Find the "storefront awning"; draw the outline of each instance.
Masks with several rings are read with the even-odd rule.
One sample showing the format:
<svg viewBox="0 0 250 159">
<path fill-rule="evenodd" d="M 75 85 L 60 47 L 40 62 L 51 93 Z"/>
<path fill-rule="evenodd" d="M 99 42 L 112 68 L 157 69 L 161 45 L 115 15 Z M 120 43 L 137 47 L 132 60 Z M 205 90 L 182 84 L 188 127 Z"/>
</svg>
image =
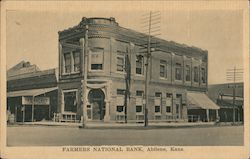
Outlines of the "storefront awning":
<svg viewBox="0 0 250 159">
<path fill-rule="evenodd" d="M 25 96 L 36 96 L 49 92 L 53 91 L 58 89 L 58 87 L 53 87 L 51 88 L 34 89 L 26 90 L 17 91 L 7 92 L 7 97 L 17 97 L 22 96 L 20 97 Z"/>
<path fill-rule="evenodd" d="M 219 109 L 219 106 L 218 106 L 210 99 L 209 98 L 205 93 L 191 92 L 187 92 L 188 109 Z"/>
</svg>

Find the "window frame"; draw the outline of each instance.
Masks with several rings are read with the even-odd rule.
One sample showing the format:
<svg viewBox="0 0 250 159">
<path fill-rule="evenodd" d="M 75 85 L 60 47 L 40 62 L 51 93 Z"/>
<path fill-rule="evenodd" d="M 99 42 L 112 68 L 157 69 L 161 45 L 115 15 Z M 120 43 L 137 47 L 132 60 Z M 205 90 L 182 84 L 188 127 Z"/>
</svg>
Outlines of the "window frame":
<svg viewBox="0 0 250 159">
<path fill-rule="evenodd" d="M 125 65 L 126 63 L 125 52 L 119 51 L 117 51 L 116 60 L 116 72 L 123 73 L 125 73 Z M 123 64 L 118 64 L 118 58 L 124 59 L 123 60 Z M 121 67 L 122 65 L 122 71 L 120 70 L 118 70 L 118 66 Z"/>
<path fill-rule="evenodd" d="M 90 56 L 89 60 L 90 58 L 89 63 L 89 71 L 94 72 L 92 71 L 97 72 L 99 72 L 104 70 L 104 48 L 98 47 L 94 47 L 90 49 L 91 51 Z M 92 54 L 99 54 L 101 53 L 102 55 L 102 62 L 101 64 L 97 63 L 92 63 Z M 92 65 L 101 65 L 101 69 L 94 69 L 93 70 Z"/>
<path fill-rule="evenodd" d="M 182 79 L 182 73 L 183 69 L 182 68 L 182 64 L 177 62 L 176 64 L 175 62 L 175 80 L 178 81 L 182 81 L 183 77 Z M 179 70 L 179 74 L 177 74 L 177 70 Z M 178 77 L 178 75 L 179 75 L 179 76 Z M 178 78 L 179 77 L 181 78 Z"/>
<path fill-rule="evenodd" d="M 135 74 L 138 75 L 143 76 L 144 74 L 144 56 L 141 55 L 137 55 L 136 56 L 136 67 Z M 138 70 L 137 63 L 139 61 L 138 58 L 140 56 L 141 58 L 140 62 L 141 60 L 141 68 L 138 69 L 141 69 L 141 73 L 137 73 L 137 68 Z"/>
</svg>

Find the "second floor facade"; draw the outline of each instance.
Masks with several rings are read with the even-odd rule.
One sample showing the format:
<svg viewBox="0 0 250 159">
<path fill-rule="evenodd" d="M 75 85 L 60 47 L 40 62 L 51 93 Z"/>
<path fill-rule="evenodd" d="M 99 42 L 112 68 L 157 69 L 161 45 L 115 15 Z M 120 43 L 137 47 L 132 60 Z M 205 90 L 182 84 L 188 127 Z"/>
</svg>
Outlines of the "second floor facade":
<svg viewBox="0 0 250 159">
<path fill-rule="evenodd" d="M 145 71 L 146 55 L 145 48 L 146 40 L 141 33 L 121 27 L 115 22 L 114 18 L 83 18 L 79 25 L 69 29 L 59 32 L 59 82 L 68 81 L 74 79 L 82 79 L 84 75 L 84 58 L 87 58 L 87 75 L 89 79 L 108 79 L 117 78 L 123 80 L 125 77 L 129 76 L 131 80 L 145 81 Z M 191 47 L 181 44 L 152 37 L 152 39 L 161 44 L 157 47 L 151 53 L 149 60 L 149 81 L 153 83 L 158 83 L 176 85 L 190 88 L 197 88 L 205 90 L 207 89 L 208 70 L 208 52 L 204 50 L 195 47 Z"/>
</svg>

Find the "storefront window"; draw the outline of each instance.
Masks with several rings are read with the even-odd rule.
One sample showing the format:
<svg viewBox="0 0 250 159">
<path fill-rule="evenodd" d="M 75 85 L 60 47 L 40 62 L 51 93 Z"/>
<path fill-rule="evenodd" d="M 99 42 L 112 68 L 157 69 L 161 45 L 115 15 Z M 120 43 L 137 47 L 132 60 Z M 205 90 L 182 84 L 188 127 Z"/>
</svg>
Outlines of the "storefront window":
<svg viewBox="0 0 250 159">
<path fill-rule="evenodd" d="M 76 91 L 71 91 L 73 92 L 64 92 L 64 111 L 71 112 L 75 112 L 76 114 L 77 108 L 77 104 Z"/>
</svg>

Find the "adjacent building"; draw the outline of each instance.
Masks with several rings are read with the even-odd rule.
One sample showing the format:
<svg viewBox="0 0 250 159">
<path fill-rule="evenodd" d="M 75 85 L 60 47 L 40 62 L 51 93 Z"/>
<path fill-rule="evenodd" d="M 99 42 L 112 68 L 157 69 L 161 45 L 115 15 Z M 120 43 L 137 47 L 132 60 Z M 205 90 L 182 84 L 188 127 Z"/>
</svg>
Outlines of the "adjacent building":
<svg viewBox="0 0 250 159">
<path fill-rule="evenodd" d="M 62 121 L 79 121 L 83 115 L 87 121 L 123 122 L 126 115 L 128 122 L 136 121 L 138 122 L 143 121 L 145 112 L 148 111 L 148 117 L 149 121 L 215 121 L 218 116 L 218 111 L 219 107 L 207 97 L 208 83 L 207 85 L 208 73 L 208 51 L 199 48 L 161 39 L 154 37 L 151 39 L 157 44 L 152 50 L 148 65 L 149 71 L 149 84 L 147 85 L 148 91 L 148 103 L 147 110 L 145 108 L 145 68 L 146 58 L 145 47 L 147 43 L 147 39 L 144 34 L 122 27 L 116 22 L 114 18 L 83 18 L 79 24 L 71 28 L 59 32 L 58 46 L 59 52 L 58 96 L 58 104 L 57 111 Z"/>
<path fill-rule="evenodd" d="M 47 120 L 52 120 L 54 117 L 54 113 L 57 113 L 58 99 L 57 77 L 57 73 L 56 69 L 51 69 L 42 71 L 35 65 L 31 65 L 30 62 L 21 61 L 21 62 L 11 68 L 7 72 L 7 109 L 9 113 L 8 115 L 12 114 L 14 117 L 13 121 L 20 122 L 25 122 Z"/>
<path fill-rule="evenodd" d="M 208 87 L 208 96 L 220 107 L 219 111 L 220 121 L 223 122 L 233 122 L 233 109 L 235 109 L 235 121 L 238 122 L 243 122 L 244 116 L 244 84 L 242 83 L 226 83 L 222 84 L 218 84 L 210 85 Z M 233 90 L 235 86 L 235 101 L 233 101 L 234 96 L 233 95 Z"/>
</svg>

